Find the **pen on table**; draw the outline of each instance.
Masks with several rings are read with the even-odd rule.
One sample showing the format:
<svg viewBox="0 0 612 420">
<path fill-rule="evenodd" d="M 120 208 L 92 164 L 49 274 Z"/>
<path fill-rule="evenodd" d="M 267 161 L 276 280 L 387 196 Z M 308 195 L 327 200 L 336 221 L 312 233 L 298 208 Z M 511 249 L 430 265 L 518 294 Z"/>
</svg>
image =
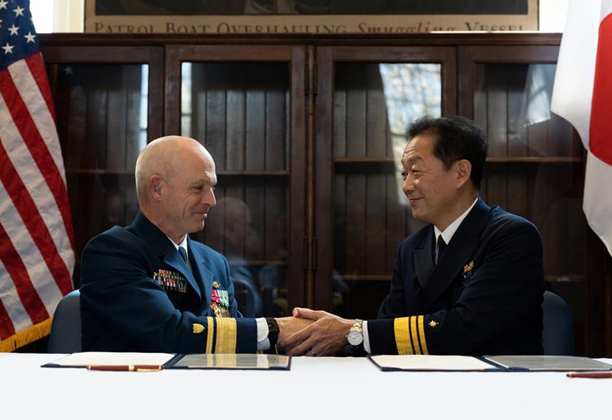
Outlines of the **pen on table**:
<svg viewBox="0 0 612 420">
<path fill-rule="evenodd" d="M 148 372 L 159 371 L 163 368 L 159 365 L 90 365 L 86 367 L 88 370 L 105 371 L 119 371 L 142 372 Z"/>
<path fill-rule="evenodd" d="M 569 373 L 565 376 L 572 378 L 612 378 L 612 372 L 607 371 L 605 372 L 589 372 L 573 373 Z"/>
</svg>

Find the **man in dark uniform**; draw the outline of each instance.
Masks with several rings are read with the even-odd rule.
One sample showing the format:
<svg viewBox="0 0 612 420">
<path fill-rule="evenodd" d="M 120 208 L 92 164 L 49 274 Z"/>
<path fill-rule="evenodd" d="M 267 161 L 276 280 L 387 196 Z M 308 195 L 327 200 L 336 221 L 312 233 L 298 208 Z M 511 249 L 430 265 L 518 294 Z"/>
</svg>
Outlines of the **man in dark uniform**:
<svg viewBox="0 0 612 420">
<path fill-rule="evenodd" d="M 81 297 L 82 345 L 84 351 L 129 351 L 183 353 L 232 353 L 274 349 L 277 339 L 307 325 L 291 317 L 275 319 L 271 318 L 246 319 L 238 312 L 228 264 L 223 256 L 210 248 L 189 238 L 188 234 L 204 229 L 208 211 L 216 204 L 214 189 L 217 180 L 214 161 L 206 149 L 196 140 L 171 135 L 154 141 L 143 149 L 136 163 L 136 185 L 140 211 L 132 224 L 124 228 L 116 226 L 92 239 L 83 251 Z"/>
<path fill-rule="evenodd" d="M 295 316 L 317 320 L 314 324 L 280 342 L 292 354 L 328 355 L 336 353 L 348 343 L 356 347 L 364 346 L 366 351 L 373 354 L 451 354 L 474 355 L 509 354 L 542 354 L 541 334 L 542 326 L 542 298 L 544 287 L 541 237 L 533 224 L 496 206 L 490 208 L 479 196 L 480 184 L 486 157 L 487 144 L 484 134 L 473 122 L 461 117 L 418 120 L 409 127 L 409 140 L 402 158 L 404 184 L 403 189 L 410 202 L 413 216 L 429 224 L 403 241 L 398 248 L 390 292 L 381 305 L 377 321 L 346 320 L 325 312 L 299 308 L 294 309 Z"/>
</svg>

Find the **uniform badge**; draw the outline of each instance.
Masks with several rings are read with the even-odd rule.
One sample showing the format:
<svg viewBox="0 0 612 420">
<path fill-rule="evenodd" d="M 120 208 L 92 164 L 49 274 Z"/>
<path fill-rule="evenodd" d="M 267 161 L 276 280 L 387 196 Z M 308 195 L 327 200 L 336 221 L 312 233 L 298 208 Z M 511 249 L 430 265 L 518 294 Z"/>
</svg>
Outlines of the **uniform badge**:
<svg viewBox="0 0 612 420">
<path fill-rule="evenodd" d="M 182 293 L 187 293 L 188 289 L 188 281 L 181 273 L 170 270 L 166 270 L 160 269 L 158 271 L 153 273 L 153 280 L 163 289 L 167 291 L 176 291 Z"/>
<path fill-rule="evenodd" d="M 198 334 L 202 333 L 205 329 L 205 328 L 202 324 L 196 323 L 192 324 L 193 334 Z"/>
<path fill-rule="evenodd" d="M 427 324 L 432 328 L 434 328 L 439 325 L 439 323 L 433 320 L 432 320 Z"/>
<path fill-rule="evenodd" d="M 229 295 L 228 291 L 220 288 L 221 286 L 218 281 L 213 281 L 212 284 L 213 288 L 211 296 L 211 302 L 210 306 L 215 316 L 220 318 L 227 317 L 231 316 L 229 309 L 230 308 Z"/>
<path fill-rule="evenodd" d="M 472 276 L 473 272 L 474 265 L 474 261 L 469 262 L 471 263 L 465 265 L 463 269 L 463 274 L 464 282 L 466 281 Z"/>
</svg>

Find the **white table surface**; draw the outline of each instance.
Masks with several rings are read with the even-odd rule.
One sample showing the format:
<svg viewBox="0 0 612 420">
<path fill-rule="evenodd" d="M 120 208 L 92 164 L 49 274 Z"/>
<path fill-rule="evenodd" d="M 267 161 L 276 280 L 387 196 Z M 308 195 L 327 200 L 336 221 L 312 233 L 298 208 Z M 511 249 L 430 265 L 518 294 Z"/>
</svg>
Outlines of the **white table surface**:
<svg viewBox="0 0 612 420">
<path fill-rule="evenodd" d="M 98 372 L 79 369 L 39 368 L 42 364 L 56 360 L 62 355 L 44 354 L 0 354 L 0 419 L 154 419 L 205 419 L 209 420 L 244 419 L 441 419 L 543 419 L 612 419 L 612 379 L 571 379 L 560 373 L 476 373 L 382 372 L 365 358 L 293 358 L 291 371 L 270 371 L 170 370 L 148 373 L 120 372 Z M 612 359 L 601 359 L 612 364 Z"/>
</svg>

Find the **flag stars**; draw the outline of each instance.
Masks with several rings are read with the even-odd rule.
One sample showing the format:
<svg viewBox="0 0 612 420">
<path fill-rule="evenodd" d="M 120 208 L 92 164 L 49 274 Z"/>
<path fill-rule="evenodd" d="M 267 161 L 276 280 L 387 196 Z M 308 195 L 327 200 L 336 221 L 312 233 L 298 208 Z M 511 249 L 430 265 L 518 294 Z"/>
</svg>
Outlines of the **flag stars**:
<svg viewBox="0 0 612 420">
<path fill-rule="evenodd" d="M 24 39 L 25 37 L 27 41 L 27 43 L 34 43 L 36 35 L 35 35 L 30 32 L 29 31 L 27 35 L 24 35 Z"/>
<path fill-rule="evenodd" d="M 11 36 L 16 35 L 18 35 L 19 27 L 17 27 L 13 24 L 8 30 L 9 31 Z"/>
<path fill-rule="evenodd" d="M 70 66 L 65 66 L 64 69 L 65 74 L 68 75 L 72 75 L 73 73 L 73 68 Z"/>
<path fill-rule="evenodd" d="M 4 55 L 11 54 L 13 53 L 12 49 L 13 51 L 14 46 L 11 46 L 7 41 L 6 45 L 5 45 L 1 47 L 4 51 Z"/>
<path fill-rule="evenodd" d="M 4 9 L 8 9 L 7 8 L 8 1 L 2 0 L 0 0 L 0 10 Z"/>
<path fill-rule="evenodd" d="M 20 7 L 21 6 L 17 6 L 17 8 L 13 10 L 15 14 L 15 17 L 22 16 L 24 16 L 23 13 L 25 9 Z"/>
</svg>

